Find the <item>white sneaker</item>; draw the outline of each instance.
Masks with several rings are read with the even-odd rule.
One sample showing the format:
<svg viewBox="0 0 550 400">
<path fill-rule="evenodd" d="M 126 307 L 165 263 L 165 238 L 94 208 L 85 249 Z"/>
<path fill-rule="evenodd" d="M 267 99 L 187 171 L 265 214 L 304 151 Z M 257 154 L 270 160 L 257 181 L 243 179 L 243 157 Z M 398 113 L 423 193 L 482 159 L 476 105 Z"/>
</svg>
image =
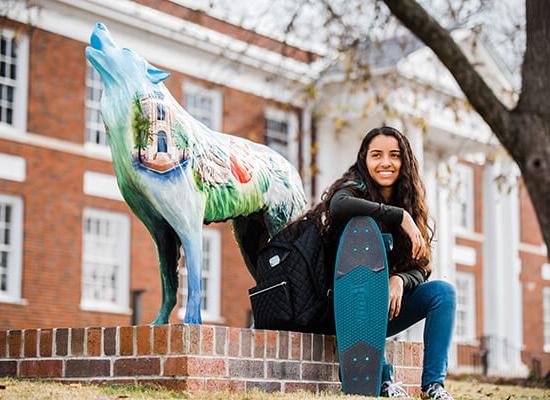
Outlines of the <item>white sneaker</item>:
<svg viewBox="0 0 550 400">
<path fill-rule="evenodd" d="M 436 382 L 429 385 L 426 391 L 421 393 L 421 399 L 426 400 L 431 400 L 429 399 L 438 400 L 454 400 L 454 398 L 446 391 L 442 385 Z"/>
<path fill-rule="evenodd" d="M 402 382 L 384 381 L 381 386 L 380 396 L 385 397 L 391 397 L 410 398 L 406 390 L 402 386 Z"/>
</svg>

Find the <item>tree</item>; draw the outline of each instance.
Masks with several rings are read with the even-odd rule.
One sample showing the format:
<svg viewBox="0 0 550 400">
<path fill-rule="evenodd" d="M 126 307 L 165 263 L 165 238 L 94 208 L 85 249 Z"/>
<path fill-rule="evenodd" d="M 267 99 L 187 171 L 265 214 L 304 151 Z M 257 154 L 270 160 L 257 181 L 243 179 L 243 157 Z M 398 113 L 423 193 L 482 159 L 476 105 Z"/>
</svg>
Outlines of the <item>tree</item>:
<svg viewBox="0 0 550 400">
<path fill-rule="evenodd" d="M 520 169 L 539 221 L 547 248 L 550 249 L 550 69 L 548 65 L 550 58 L 550 2 L 541 0 L 526 0 L 526 48 L 522 68 L 522 87 L 516 107 L 508 110 L 492 92 L 449 34 L 425 9 L 414 0 L 383 0 L 390 10 L 408 29 L 433 50 L 440 60 L 452 74 L 473 107 L 491 128 L 501 143 L 505 147 Z"/>
</svg>

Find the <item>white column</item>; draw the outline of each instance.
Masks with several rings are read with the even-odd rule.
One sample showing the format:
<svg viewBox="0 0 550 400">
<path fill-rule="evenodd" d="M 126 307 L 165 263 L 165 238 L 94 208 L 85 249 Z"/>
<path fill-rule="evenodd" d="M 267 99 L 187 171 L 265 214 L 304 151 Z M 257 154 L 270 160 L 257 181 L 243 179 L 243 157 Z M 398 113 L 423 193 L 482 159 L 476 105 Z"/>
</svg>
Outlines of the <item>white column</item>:
<svg viewBox="0 0 550 400">
<path fill-rule="evenodd" d="M 484 189 L 483 208 L 484 254 L 483 277 L 484 291 L 484 335 L 489 336 L 488 347 L 489 374 L 503 376 L 523 376 L 527 374 L 527 367 L 521 363 L 522 331 L 522 306 L 521 285 L 519 279 L 520 266 L 518 254 L 519 240 L 519 203 L 517 187 L 513 186 L 510 192 L 506 183 L 500 189 L 495 181 L 495 177 L 503 176 L 510 182 L 514 181 L 518 171 L 510 160 L 497 160 L 494 164 L 486 166 L 483 183 Z"/>
<path fill-rule="evenodd" d="M 448 160 L 438 161 L 436 179 L 437 184 L 436 197 L 437 210 L 436 219 L 436 232 L 435 236 L 436 244 L 435 250 L 436 256 L 435 258 L 433 279 L 441 279 L 453 283 L 455 280 L 455 270 L 452 255 L 452 251 L 455 239 L 452 227 L 453 220 L 449 186 L 451 177 L 447 165 Z"/>
<path fill-rule="evenodd" d="M 420 175 L 423 176 L 424 168 L 424 139 L 422 129 L 415 125 L 413 125 L 408 128 L 407 132 L 407 136 L 409 140 L 413 153 L 418 161 L 419 171 Z"/>
<path fill-rule="evenodd" d="M 312 107 L 311 102 L 307 102 L 307 103 L 302 111 L 301 119 L 302 119 L 301 127 L 302 126 L 301 138 L 302 144 L 302 171 L 304 191 L 309 204 L 311 205 L 315 199 L 311 199 L 312 189 L 312 176 L 311 161 L 312 157 L 311 152 L 312 141 L 311 139 Z"/>
</svg>

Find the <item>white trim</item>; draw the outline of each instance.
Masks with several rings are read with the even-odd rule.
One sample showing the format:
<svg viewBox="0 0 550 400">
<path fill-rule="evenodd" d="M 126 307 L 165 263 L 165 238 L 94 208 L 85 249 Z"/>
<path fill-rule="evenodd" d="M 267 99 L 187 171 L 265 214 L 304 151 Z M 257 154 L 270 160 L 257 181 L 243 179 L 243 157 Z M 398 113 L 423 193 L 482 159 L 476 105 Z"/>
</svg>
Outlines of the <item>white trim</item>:
<svg viewBox="0 0 550 400">
<path fill-rule="evenodd" d="M 121 201 L 125 201 L 118 186 L 116 176 L 90 171 L 85 171 L 83 177 L 83 192 L 88 195 Z"/>
<path fill-rule="evenodd" d="M 473 273 L 458 271 L 455 273 L 457 296 L 457 312 L 462 311 L 466 312 L 465 331 L 464 335 L 460 336 L 457 331 L 458 325 L 458 317 L 455 329 L 455 333 L 454 337 L 456 342 L 462 344 L 476 344 L 476 296 L 475 277 Z M 459 281 L 466 285 L 466 293 L 462 296 L 467 302 L 464 306 L 464 310 L 458 310 L 463 305 L 458 302 L 461 295 L 461 293 L 459 293 L 460 287 Z"/>
<path fill-rule="evenodd" d="M 472 266 L 476 265 L 477 254 L 476 249 L 468 246 L 456 245 L 456 243 L 452 250 L 453 263 L 458 264 Z"/>
<path fill-rule="evenodd" d="M 465 239 L 478 242 L 483 242 L 485 238 L 485 234 L 481 233 L 470 231 L 465 230 L 459 227 L 455 227 L 454 230 L 455 237 L 458 238 Z"/>
<path fill-rule="evenodd" d="M 5 202 L 11 206 L 11 214 L 10 235 L 11 243 L 9 246 L 7 273 L 7 290 L 1 294 L 0 302 L 5 302 L 19 304 L 25 304 L 25 300 L 21 299 L 22 287 L 23 265 L 23 240 L 24 220 L 23 199 L 17 196 L 4 194 L 0 194 L 0 202 Z"/>
<path fill-rule="evenodd" d="M 223 124 L 222 120 L 223 116 L 223 104 L 222 91 L 218 89 L 209 89 L 203 86 L 187 81 L 183 82 L 183 96 L 182 103 L 184 107 L 193 117 L 201 122 L 200 116 L 190 110 L 186 100 L 186 95 L 193 96 L 208 97 L 212 102 L 212 109 L 209 118 L 211 122 L 209 128 L 215 131 L 221 131 Z"/>
<path fill-rule="evenodd" d="M 271 107 L 266 107 L 265 112 L 265 119 L 267 119 L 282 122 L 286 122 L 288 127 L 287 148 L 287 152 L 284 156 L 298 169 L 299 152 L 298 137 L 298 118 L 295 112 L 283 110 Z M 267 130 L 266 132 L 266 141 L 267 139 Z"/>
<path fill-rule="evenodd" d="M 81 310 L 117 313 L 129 313 L 129 290 L 130 268 L 129 264 L 130 256 L 130 219 L 127 214 L 86 207 L 83 212 L 82 221 L 82 242 L 81 269 L 81 295 L 80 306 Z M 101 301 L 84 298 L 84 290 L 82 285 L 84 274 L 85 262 L 94 258 L 98 254 L 86 254 L 86 231 L 85 222 L 88 217 L 95 218 L 108 219 L 117 225 L 117 229 L 116 238 L 117 242 L 116 247 L 117 253 L 116 257 L 120 269 L 117 275 L 118 283 L 116 287 L 116 302 Z"/>
<path fill-rule="evenodd" d="M 545 243 L 539 246 L 524 242 L 520 242 L 518 248 L 519 246 L 519 251 L 522 252 L 529 253 L 534 255 L 547 256 L 548 254 Z"/>
<path fill-rule="evenodd" d="M 542 279 L 546 280 L 550 280 L 550 263 L 543 263 L 541 267 L 541 275 Z"/>
<path fill-rule="evenodd" d="M 33 133 L 21 131 L 5 124 L 0 124 L 0 139 L 3 139 L 24 144 L 63 152 L 100 160 L 107 161 L 111 161 L 110 152 L 100 151 L 96 148 L 93 148 L 80 144 Z"/>
<path fill-rule="evenodd" d="M 22 157 L 4 153 L 0 153 L 0 165 L 2 166 L 0 169 L 0 178 L 19 182 L 24 182 L 26 178 L 26 160 Z"/>
</svg>

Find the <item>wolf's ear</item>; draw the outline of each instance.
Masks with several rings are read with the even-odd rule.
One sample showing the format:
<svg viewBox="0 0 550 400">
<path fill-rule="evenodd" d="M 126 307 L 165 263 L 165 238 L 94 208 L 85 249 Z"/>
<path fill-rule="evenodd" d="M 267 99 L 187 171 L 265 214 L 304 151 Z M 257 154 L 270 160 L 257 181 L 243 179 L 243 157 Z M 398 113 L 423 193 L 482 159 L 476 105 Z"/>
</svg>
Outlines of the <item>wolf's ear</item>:
<svg viewBox="0 0 550 400">
<path fill-rule="evenodd" d="M 170 73 L 157 68 L 147 63 L 147 75 L 150 81 L 155 84 L 161 82 L 170 76 Z"/>
</svg>

